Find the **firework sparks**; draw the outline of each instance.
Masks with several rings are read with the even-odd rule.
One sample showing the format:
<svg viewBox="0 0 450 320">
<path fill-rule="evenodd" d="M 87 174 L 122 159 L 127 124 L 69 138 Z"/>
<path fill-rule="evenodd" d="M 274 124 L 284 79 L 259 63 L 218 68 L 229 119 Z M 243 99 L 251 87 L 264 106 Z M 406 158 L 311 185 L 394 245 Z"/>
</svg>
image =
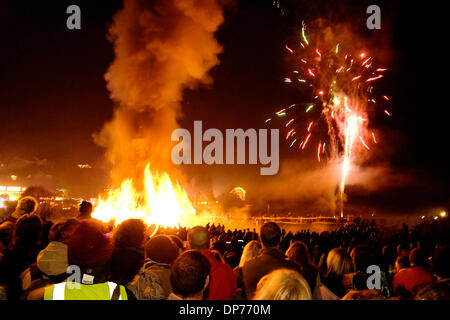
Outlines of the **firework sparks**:
<svg viewBox="0 0 450 320">
<path fill-rule="evenodd" d="M 315 105 L 310 105 L 306 110 L 306 112 L 309 112 L 314 106 Z"/>
<path fill-rule="evenodd" d="M 305 40 L 306 45 L 309 45 L 309 43 L 306 37 L 305 32 L 306 27 L 304 22 L 303 21 L 302 30 L 302 35 L 304 42 Z"/>
<path fill-rule="evenodd" d="M 309 133 L 306 139 L 302 145 L 302 147 L 300 148 L 304 149 L 308 141 L 311 136 L 311 133 Z"/>
<path fill-rule="evenodd" d="M 364 140 L 361 136 L 359 137 L 361 142 L 366 149 L 369 150 L 370 150 L 370 148 L 365 142 Z"/>
<path fill-rule="evenodd" d="M 342 200 L 349 171 L 351 167 L 353 150 L 355 146 L 354 142 L 359 139 L 361 143 L 360 148 L 371 150 L 370 141 L 376 144 L 377 140 L 373 131 L 368 131 L 369 121 L 369 110 L 368 105 L 377 107 L 390 101 L 388 95 L 382 95 L 383 99 L 376 99 L 372 85 L 377 80 L 383 77 L 382 73 L 388 69 L 375 66 L 375 58 L 369 55 L 365 50 L 356 54 L 348 51 L 342 43 L 328 44 L 329 51 L 316 43 L 314 37 L 309 37 L 305 22 L 301 28 L 301 39 L 298 52 L 287 45 L 286 49 L 295 57 L 298 64 L 290 77 L 284 78 L 284 82 L 297 87 L 302 91 L 306 91 L 304 95 L 313 97 L 313 102 L 293 104 L 288 108 L 279 111 L 275 114 L 280 117 L 288 114 L 285 125 L 287 129 L 286 140 L 290 140 L 290 148 L 299 143 L 298 149 L 305 150 L 308 142 L 317 141 L 316 157 L 319 162 L 323 162 L 325 158 L 342 158 L 340 190 L 341 194 L 341 215 L 343 211 Z M 305 138 L 301 141 L 293 137 L 296 131 L 290 126 L 295 121 L 296 128 L 304 122 L 306 129 Z M 393 116 L 388 110 L 384 109 L 386 115 Z"/>
<path fill-rule="evenodd" d="M 370 82 L 381 78 L 382 77 L 384 76 L 382 75 L 378 75 L 378 76 L 367 79 L 366 82 Z"/>
<path fill-rule="evenodd" d="M 320 155 L 321 151 L 322 143 L 319 143 L 317 152 L 317 156 L 319 163 L 320 161 Z"/>
</svg>

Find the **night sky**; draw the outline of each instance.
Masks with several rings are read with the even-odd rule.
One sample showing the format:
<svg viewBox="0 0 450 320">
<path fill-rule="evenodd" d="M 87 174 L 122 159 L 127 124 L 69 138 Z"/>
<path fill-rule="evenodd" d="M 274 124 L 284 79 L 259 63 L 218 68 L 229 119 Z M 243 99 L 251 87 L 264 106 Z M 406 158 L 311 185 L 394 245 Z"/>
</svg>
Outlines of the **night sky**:
<svg viewBox="0 0 450 320">
<path fill-rule="evenodd" d="M 225 10 L 225 22 L 215 36 L 225 49 L 220 56 L 220 64 L 211 71 L 214 84 L 191 91 L 186 89 L 182 103 L 184 116 L 179 122 L 181 127 L 190 128 L 194 120 L 202 120 L 204 128 L 265 128 L 264 121 L 276 111 L 298 97 L 282 81 L 291 68 L 286 57 L 285 43 L 292 42 L 302 20 L 312 20 L 320 17 L 348 23 L 377 52 L 386 52 L 380 58 L 390 69 L 380 85 L 392 97 L 394 117 L 378 121 L 378 128 L 384 133 L 382 144 L 387 152 L 375 151 L 373 162 L 383 160 L 403 182 L 394 187 L 367 192 L 356 185 L 348 188 L 350 202 L 356 205 L 380 207 L 390 210 L 405 211 L 422 208 L 444 207 L 449 205 L 448 178 L 448 104 L 446 82 L 448 64 L 443 9 L 427 1 L 427 7 L 408 1 L 279 1 L 288 14 L 282 16 L 271 0 L 239 0 L 235 6 Z M 21 185 L 42 184 L 51 190 L 64 187 L 74 196 L 92 196 L 109 185 L 109 166 L 104 156 L 104 150 L 95 144 L 92 137 L 112 115 L 113 105 L 103 76 L 114 58 L 113 46 L 105 37 L 114 13 L 122 7 L 122 1 L 6 1 L 0 2 L 0 185 Z M 233 186 L 244 185 L 250 194 L 254 184 L 270 184 L 270 177 L 259 177 L 259 166 L 194 166 L 182 168 L 190 181 L 222 192 Z M 365 10 L 369 4 L 379 4 L 382 14 L 382 29 L 370 31 L 365 26 L 366 16 Z M 82 30 L 71 31 L 66 28 L 66 7 L 77 3 L 82 9 Z M 313 161 L 315 156 L 291 151 L 281 142 L 280 160 L 282 169 L 284 161 Z M 90 164 L 92 169 L 79 169 L 77 164 Z M 18 176 L 16 181 L 11 180 L 10 175 Z"/>
</svg>

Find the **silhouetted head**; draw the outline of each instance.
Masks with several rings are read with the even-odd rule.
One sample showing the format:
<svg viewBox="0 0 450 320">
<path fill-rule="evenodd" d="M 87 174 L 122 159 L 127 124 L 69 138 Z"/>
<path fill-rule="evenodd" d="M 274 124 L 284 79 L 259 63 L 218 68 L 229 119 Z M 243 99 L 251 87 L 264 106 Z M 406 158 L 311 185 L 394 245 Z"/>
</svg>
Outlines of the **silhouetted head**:
<svg viewBox="0 0 450 320">
<path fill-rule="evenodd" d="M 31 214 L 35 213 L 38 207 L 38 202 L 34 197 L 30 196 L 26 196 L 18 200 L 17 206 L 15 211 L 13 212 L 12 217 L 17 219 L 26 214 Z"/>
<path fill-rule="evenodd" d="M 209 233 L 207 229 L 201 226 L 196 226 L 189 230 L 188 235 L 188 241 L 191 249 L 197 249 L 202 250 L 209 249 L 210 245 L 210 237 Z"/>
<path fill-rule="evenodd" d="M 291 244 L 291 245 L 286 252 L 286 257 L 287 255 L 288 259 L 298 263 L 303 266 L 310 263 L 310 256 L 307 247 L 305 243 L 301 241 L 295 241 L 295 242 Z"/>
<path fill-rule="evenodd" d="M 410 252 L 409 259 L 411 266 L 415 266 L 426 267 L 428 264 L 428 257 L 427 257 L 424 249 L 419 248 L 415 248 Z"/>
<path fill-rule="evenodd" d="M 83 201 L 80 205 L 79 210 L 80 213 L 79 218 L 82 219 L 90 218 L 93 210 L 93 207 L 91 203 L 87 201 Z"/>
<path fill-rule="evenodd" d="M 252 300 L 311 300 L 312 297 L 309 285 L 302 275 L 293 270 L 285 269 L 278 269 L 261 278 L 257 285 L 256 291 Z"/>
<path fill-rule="evenodd" d="M 119 224 L 115 230 L 113 236 L 114 244 L 116 248 L 124 248 L 131 247 L 140 250 L 143 246 L 145 235 L 146 227 L 144 223 L 141 219 L 127 219 Z"/>
<path fill-rule="evenodd" d="M 328 254 L 326 262 L 328 269 L 328 275 L 341 276 L 345 274 L 355 272 L 355 267 L 350 255 L 345 249 L 341 248 L 333 248 Z"/>
<path fill-rule="evenodd" d="M 42 229 L 42 222 L 40 218 L 36 215 L 27 214 L 21 216 L 17 222 L 14 235 L 14 243 L 20 243 L 30 245 L 35 245 L 39 244 L 39 240 L 41 235 Z"/>
<path fill-rule="evenodd" d="M 409 255 L 409 249 L 408 245 L 404 244 L 399 244 L 397 247 L 397 257 L 408 257 Z"/>
<path fill-rule="evenodd" d="M 444 279 L 437 281 L 433 282 L 422 289 L 418 292 L 415 298 L 417 300 L 450 300 L 450 279 Z"/>
<path fill-rule="evenodd" d="M 196 250 L 188 250 L 179 256 L 172 264 L 171 269 L 170 280 L 175 294 L 183 298 L 195 296 L 201 297 L 203 292 L 209 283 L 210 264 L 207 258 L 200 252 Z"/>
<path fill-rule="evenodd" d="M 261 233 L 261 241 L 264 247 L 275 247 L 279 245 L 281 237 L 281 230 L 277 223 L 271 222 L 267 222 L 262 225 L 260 233 Z"/>
<path fill-rule="evenodd" d="M 364 245 L 358 245 L 353 248 L 353 249 L 351 253 L 351 257 L 357 271 L 366 272 L 367 268 L 370 264 L 369 258 L 369 253 L 367 247 Z"/>
<path fill-rule="evenodd" d="M 79 220 L 75 219 L 69 219 L 69 220 L 61 222 L 56 223 L 52 225 L 49 231 L 48 240 L 51 241 L 56 241 L 67 244 L 68 240 L 80 222 Z"/>
<path fill-rule="evenodd" d="M 145 245 L 145 256 L 150 259 L 156 262 L 161 263 L 167 264 L 171 265 L 177 257 L 179 252 L 178 247 L 168 236 L 164 235 L 157 235 L 148 240 Z"/>
<path fill-rule="evenodd" d="M 449 279 L 450 277 L 450 245 L 446 245 L 436 248 L 434 251 L 431 262 L 433 272 L 438 278 L 443 279 Z"/>
</svg>

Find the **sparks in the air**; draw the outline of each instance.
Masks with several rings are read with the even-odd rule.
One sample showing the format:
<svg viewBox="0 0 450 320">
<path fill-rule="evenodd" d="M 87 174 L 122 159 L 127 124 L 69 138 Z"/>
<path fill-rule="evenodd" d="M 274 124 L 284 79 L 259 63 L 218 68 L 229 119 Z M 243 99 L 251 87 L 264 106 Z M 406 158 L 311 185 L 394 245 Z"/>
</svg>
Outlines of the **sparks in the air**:
<svg viewBox="0 0 450 320">
<path fill-rule="evenodd" d="M 341 211 L 343 206 L 343 197 L 347 178 L 352 166 L 357 163 L 359 154 L 364 150 L 371 150 L 374 144 L 378 142 L 374 132 L 368 130 L 372 114 L 380 111 L 390 117 L 391 100 L 389 96 L 385 95 L 378 96 L 374 87 L 377 80 L 382 79 L 387 68 L 376 66 L 377 58 L 366 50 L 354 51 L 341 42 L 334 43 L 328 43 L 320 36 L 314 37 L 312 33 L 307 32 L 305 22 L 301 27 L 301 40 L 296 50 L 286 45 L 286 49 L 293 58 L 294 69 L 288 77 L 284 78 L 287 85 L 296 87 L 301 91 L 304 97 L 310 97 L 310 101 L 300 101 L 276 113 L 277 117 L 285 123 L 286 137 L 292 147 L 297 144 L 300 151 L 306 149 L 308 143 L 316 145 L 316 157 L 319 162 L 323 162 L 327 159 L 342 159 L 340 190 L 341 194 Z M 306 137 L 301 140 L 294 137 L 295 129 L 302 125 L 306 127 Z M 356 138 L 361 142 L 355 144 Z"/>
</svg>

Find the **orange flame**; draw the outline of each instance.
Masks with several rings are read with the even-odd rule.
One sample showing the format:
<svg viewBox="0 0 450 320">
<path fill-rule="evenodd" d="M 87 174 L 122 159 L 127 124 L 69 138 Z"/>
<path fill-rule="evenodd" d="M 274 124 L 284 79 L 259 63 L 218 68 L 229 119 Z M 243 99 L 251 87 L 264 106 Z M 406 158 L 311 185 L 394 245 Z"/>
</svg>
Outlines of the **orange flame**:
<svg viewBox="0 0 450 320">
<path fill-rule="evenodd" d="M 100 197 L 99 202 L 91 216 L 103 222 L 108 222 L 113 221 L 116 226 L 125 220 L 132 218 L 141 219 L 148 225 L 154 224 L 166 227 L 174 227 L 178 225 L 184 226 L 188 226 L 191 218 L 195 217 L 196 213 L 187 194 L 177 183 L 173 184 L 168 174 L 164 173 L 160 175 L 151 173 L 149 164 L 147 164 L 145 171 L 144 184 L 145 188 L 144 192 L 138 192 L 134 187 L 131 179 L 124 180 L 119 188 L 110 190 L 106 198 Z"/>
</svg>

